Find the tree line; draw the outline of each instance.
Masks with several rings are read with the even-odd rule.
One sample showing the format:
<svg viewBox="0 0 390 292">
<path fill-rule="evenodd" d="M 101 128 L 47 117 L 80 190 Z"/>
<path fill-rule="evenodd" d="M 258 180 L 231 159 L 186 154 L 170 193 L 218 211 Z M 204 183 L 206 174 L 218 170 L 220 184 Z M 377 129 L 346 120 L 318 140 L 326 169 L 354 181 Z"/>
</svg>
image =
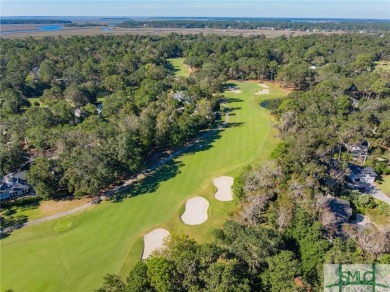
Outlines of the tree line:
<svg viewBox="0 0 390 292">
<path fill-rule="evenodd" d="M 364 142 L 370 142 L 370 159 L 366 162 L 380 173 L 387 169 L 377 158 L 387 156 L 390 139 L 390 80 L 388 72 L 375 69 L 375 62 L 388 58 L 387 39 L 357 35 L 329 36 L 312 36 L 269 40 L 259 37 L 250 38 L 205 36 L 198 35 L 187 38 L 202 39 L 201 43 L 192 43 L 189 49 L 183 49 L 186 64 L 200 72 L 216 67 L 227 79 L 236 76 L 244 80 L 258 77 L 262 67 L 236 66 L 240 61 L 246 66 L 251 58 L 256 62 L 261 57 L 265 59 L 265 72 L 261 79 L 276 80 L 284 86 L 296 88 L 286 99 L 270 103 L 269 108 L 277 119 L 276 127 L 282 141 L 272 153 L 269 160 L 244 168 L 233 184 L 233 192 L 240 211 L 232 215 L 223 227 L 214 231 L 215 240 L 207 244 L 199 244 L 184 236 L 174 236 L 167 242 L 164 250 L 156 253 L 146 261 L 137 263 L 125 280 L 116 275 L 107 275 L 98 291 L 294 291 L 321 290 L 323 286 L 323 264 L 350 263 L 390 263 L 390 230 L 386 228 L 379 229 L 372 225 L 364 229 L 347 221 L 340 223 L 334 210 L 329 207 L 329 197 L 348 201 L 356 213 L 358 207 L 373 209 L 384 216 L 390 215 L 390 206 L 373 201 L 371 197 L 351 188 L 347 178 L 349 173 L 347 162 L 351 160 L 347 146 Z M 275 72 L 269 70 L 271 61 L 276 63 Z M 314 60 L 322 59 L 311 69 Z M 213 59 L 213 66 L 207 63 Z"/>
<path fill-rule="evenodd" d="M 34 39 L 20 40 L 1 40 L 3 53 L 0 64 L 2 73 L 0 101 L 2 118 L 2 132 L 1 171 L 3 175 L 16 170 L 32 155 L 42 156 L 32 164 L 29 179 L 41 195 L 48 197 L 55 195 L 60 190 L 80 195 L 96 193 L 99 189 L 139 170 L 150 153 L 181 145 L 213 122 L 218 105 L 219 96 L 214 94 L 221 92 L 223 82 L 230 79 L 247 80 L 254 79 L 279 81 L 283 86 L 303 90 L 310 90 L 316 86 L 332 95 L 343 94 L 338 105 L 348 112 L 351 98 L 363 101 L 384 97 L 388 91 L 388 73 L 374 69 L 377 61 L 390 60 L 389 39 L 375 36 L 355 35 L 317 35 L 302 37 L 267 39 L 263 37 L 231 37 L 195 35 L 187 36 L 172 34 L 168 37 L 134 36 L 109 36 Z M 185 63 L 196 72 L 186 79 L 173 77 L 167 58 L 185 56 Z M 80 158 L 85 169 L 74 167 Z M 99 157 L 102 164 L 96 165 L 90 162 Z M 81 173 L 86 173 L 85 180 L 81 179 Z"/>
<path fill-rule="evenodd" d="M 214 119 L 219 97 L 212 94 L 222 89 L 221 79 L 212 79 L 206 71 L 195 74 L 188 79 L 175 78 L 168 69 L 167 57 L 180 55 L 181 48 L 171 43 L 148 37 L 106 38 L 102 37 L 61 39 L 47 38 L 42 40 L 2 41 L 2 72 L 0 101 L 2 121 L 1 175 L 17 170 L 27 160 L 32 157 L 33 161 L 27 177 L 38 195 L 47 198 L 71 194 L 76 196 L 95 195 L 103 188 L 116 183 L 143 168 L 145 159 L 151 154 L 182 145 L 201 130 L 210 126 Z M 181 98 L 173 98 L 178 92 Z M 159 40 L 159 46 L 154 45 Z"/>
<path fill-rule="evenodd" d="M 389 21 L 383 20 L 370 21 L 342 20 L 316 20 L 318 21 L 300 19 L 292 20 L 278 19 L 274 20 L 268 19 L 260 20 L 262 19 L 240 18 L 233 18 L 231 19 L 212 19 L 204 20 L 182 19 L 147 20 L 143 21 L 135 20 L 127 20 L 117 25 L 117 26 L 125 28 L 138 28 L 142 27 L 163 28 L 187 28 L 185 29 L 195 28 L 208 29 L 206 28 L 219 29 L 266 29 L 285 30 L 304 31 L 308 30 L 327 31 L 352 31 L 356 32 L 361 30 L 369 32 L 388 32 L 390 25 Z"/>
<path fill-rule="evenodd" d="M 272 153 L 270 160 L 245 168 L 235 180 L 234 196 L 241 209 L 220 229 L 215 231 L 215 242 L 199 245 L 187 237 L 172 238 L 166 250 L 133 268 L 125 282 L 115 275 L 108 275 L 99 291 L 209 291 L 276 291 L 322 287 L 322 263 L 389 263 L 389 231 L 372 228 L 363 232 L 352 224 L 335 225 L 326 195 L 350 201 L 352 207 L 363 206 L 386 214 L 390 212 L 385 205 L 377 205 L 346 184 L 347 166 L 350 157 L 346 146 L 364 141 L 370 143 L 370 159 L 366 162 L 382 172 L 386 169 L 377 158 L 385 155 L 390 141 L 389 73 L 376 69 L 376 62 L 390 60 L 389 37 L 350 34 L 325 36 L 321 35 L 287 38 L 241 37 L 172 34 L 166 37 L 148 36 L 106 36 L 12 40 L 1 40 L 2 55 L 0 61 L 2 91 L 0 97 L 2 122 L 0 162 L 2 174 L 16 170 L 30 157 L 34 158 L 27 178 L 40 196 L 48 198 L 64 193 L 78 196 L 93 194 L 142 168 L 145 161 L 152 154 L 179 146 L 212 124 L 217 115 L 224 81 L 231 79 L 248 80 L 253 79 L 270 80 L 295 89 L 286 99 L 268 104 L 278 121 L 276 126 L 282 141 Z M 183 57 L 194 73 L 188 78 L 174 78 L 166 58 Z"/>
</svg>

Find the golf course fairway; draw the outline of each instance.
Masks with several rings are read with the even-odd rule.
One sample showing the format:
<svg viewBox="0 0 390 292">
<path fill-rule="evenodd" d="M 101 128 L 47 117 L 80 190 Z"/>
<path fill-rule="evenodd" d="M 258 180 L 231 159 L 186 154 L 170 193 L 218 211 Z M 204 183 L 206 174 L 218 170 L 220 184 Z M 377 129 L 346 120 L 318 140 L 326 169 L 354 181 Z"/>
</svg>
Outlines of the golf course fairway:
<svg viewBox="0 0 390 292">
<path fill-rule="evenodd" d="M 258 104 L 264 99 L 284 97 L 288 92 L 268 82 L 270 93 L 265 95 L 254 95 L 260 88 L 256 82 L 235 82 L 242 93 L 226 93 L 226 105 L 229 109 L 228 122 L 219 129 L 212 131 L 187 151 L 145 179 L 136 191 L 140 194 L 117 203 L 105 202 L 99 205 L 94 205 L 82 212 L 55 220 L 23 228 L 14 232 L 7 238 L 1 240 L 1 290 L 12 289 L 16 292 L 21 291 L 67 291 L 92 291 L 102 283 L 102 279 L 108 272 L 125 276 L 133 265 L 140 259 L 143 247 L 143 235 L 156 228 L 164 228 L 172 234 L 180 234 L 185 233 L 199 242 L 212 241 L 212 230 L 222 225 L 235 207 L 234 202 L 224 202 L 216 200 L 213 196 L 216 190 L 211 179 L 225 175 L 236 177 L 241 167 L 251 163 L 256 163 L 268 157 L 276 144 L 275 133 L 271 126 L 272 115 Z M 193 226 L 185 225 L 180 219 L 186 200 L 199 195 L 209 201 L 208 218 L 205 223 Z"/>
<path fill-rule="evenodd" d="M 189 76 L 191 71 L 189 67 L 187 67 L 184 63 L 185 58 L 170 58 L 172 59 L 167 59 L 170 64 L 171 64 L 172 68 L 171 68 L 173 72 L 176 77 L 187 77 Z"/>
</svg>

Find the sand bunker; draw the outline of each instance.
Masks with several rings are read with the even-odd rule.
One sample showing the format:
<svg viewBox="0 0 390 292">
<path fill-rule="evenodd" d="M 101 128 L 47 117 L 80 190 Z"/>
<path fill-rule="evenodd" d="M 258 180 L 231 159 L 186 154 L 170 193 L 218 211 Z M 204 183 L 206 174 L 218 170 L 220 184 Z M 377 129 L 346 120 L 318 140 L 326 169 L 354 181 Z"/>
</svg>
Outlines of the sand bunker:
<svg viewBox="0 0 390 292">
<path fill-rule="evenodd" d="M 269 89 L 262 89 L 264 90 L 256 91 L 255 94 L 258 95 L 269 94 Z"/>
<path fill-rule="evenodd" d="M 218 190 L 215 194 L 215 198 L 220 201 L 229 201 L 233 200 L 232 191 L 232 187 L 234 179 L 231 177 L 226 176 L 223 176 L 213 179 L 213 183 Z"/>
<path fill-rule="evenodd" d="M 228 92 L 240 94 L 238 93 L 241 93 L 241 90 L 239 89 L 228 89 Z"/>
<path fill-rule="evenodd" d="M 233 93 L 237 93 L 237 94 L 241 93 L 241 90 L 237 87 L 235 87 L 231 86 L 233 87 L 228 87 L 226 90 L 229 92 Z"/>
<path fill-rule="evenodd" d="M 257 84 L 263 88 L 268 89 L 269 89 L 269 86 L 263 83 L 262 83 Z"/>
<path fill-rule="evenodd" d="M 144 250 L 142 255 L 142 259 L 147 259 L 152 253 L 153 252 L 162 248 L 164 243 L 164 239 L 168 237 L 170 234 L 167 230 L 160 228 L 158 228 L 145 235 L 144 236 Z"/>
<path fill-rule="evenodd" d="M 207 219 L 208 218 L 207 211 L 209 206 L 209 202 L 205 199 L 201 197 L 196 197 L 189 199 L 186 203 L 185 208 L 185 212 L 182 214 L 181 218 L 184 223 L 188 225 L 196 225 L 204 223 Z"/>
</svg>

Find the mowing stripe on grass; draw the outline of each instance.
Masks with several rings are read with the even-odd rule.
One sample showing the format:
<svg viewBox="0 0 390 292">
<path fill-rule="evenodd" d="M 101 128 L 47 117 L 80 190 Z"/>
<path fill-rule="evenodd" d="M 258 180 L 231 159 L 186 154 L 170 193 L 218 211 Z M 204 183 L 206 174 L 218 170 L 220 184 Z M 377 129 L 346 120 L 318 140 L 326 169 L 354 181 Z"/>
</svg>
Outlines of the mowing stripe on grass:
<svg viewBox="0 0 390 292">
<path fill-rule="evenodd" d="M 160 227 L 167 229 L 172 235 L 186 233 L 200 242 L 212 241 L 212 229 L 222 225 L 234 207 L 234 202 L 221 202 L 214 199 L 215 188 L 212 184 L 212 178 L 224 175 L 235 176 L 241 167 L 268 157 L 277 142 L 273 136 L 274 132 L 271 126 L 272 118 L 268 111 L 258 106 L 263 98 L 282 97 L 287 92 L 270 83 L 270 95 L 254 95 L 259 87 L 254 82 L 237 82 L 242 94 L 229 93 L 227 106 L 232 109 L 227 127 L 212 134 L 202 141 L 203 148 L 192 148 L 143 181 L 133 193 L 139 195 L 117 203 L 104 202 L 100 205 L 95 205 L 86 211 L 56 220 L 17 230 L 9 237 L 1 241 L 2 264 L 1 273 L 2 289 L 13 289 L 17 291 L 91 291 L 101 284 L 103 276 L 108 273 L 120 273 L 125 276 L 142 254 L 142 236 L 155 228 Z M 179 220 L 186 200 L 195 196 L 205 197 L 210 203 L 208 212 L 209 218 L 205 223 L 195 226 L 187 226 Z"/>
</svg>

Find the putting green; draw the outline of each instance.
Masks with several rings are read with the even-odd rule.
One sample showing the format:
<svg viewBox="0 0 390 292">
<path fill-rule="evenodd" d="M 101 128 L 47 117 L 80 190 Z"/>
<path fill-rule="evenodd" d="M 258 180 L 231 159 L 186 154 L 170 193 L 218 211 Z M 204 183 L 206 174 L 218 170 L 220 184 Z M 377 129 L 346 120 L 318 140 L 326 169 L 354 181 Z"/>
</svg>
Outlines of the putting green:
<svg viewBox="0 0 390 292">
<path fill-rule="evenodd" d="M 275 85 L 270 84 L 270 95 L 254 95 L 260 88 L 255 82 L 237 82 L 242 94 L 228 93 L 226 105 L 230 110 L 228 126 L 219 131 L 213 131 L 196 145 L 154 174 L 145 179 L 139 190 L 142 194 L 117 203 L 104 202 L 100 205 L 95 205 L 81 213 L 15 231 L 8 238 L 1 240 L 1 255 L 2 259 L 1 274 L 2 290 L 9 289 L 16 291 L 90 291 L 99 286 L 104 275 L 108 273 L 119 273 L 125 276 L 129 270 L 140 257 L 142 252 L 142 235 L 158 227 L 166 228 L 171 234 L 186 233 L 200 242 L 212 241 L 211 231 L 215 228 L 221 226 L 228 216 L 235 208 L 234 203 L 217 201 L 214 197 L 215 188 L 212 184 L 212 179 L 224 175 L 235 176 L 241 167 L 268 157 L 277 142 L 273 137 L 275 133 L 271 126 L 272 118 L 268 111 L 258 106 L 262 99 L 286 96 L 286 92 Z M 209 202 L 208 219 L 204 224 L 193 226 L 184 225 L 180 219 L 186 200 L 195 196 L 204 196 Z"/>
</svg>

